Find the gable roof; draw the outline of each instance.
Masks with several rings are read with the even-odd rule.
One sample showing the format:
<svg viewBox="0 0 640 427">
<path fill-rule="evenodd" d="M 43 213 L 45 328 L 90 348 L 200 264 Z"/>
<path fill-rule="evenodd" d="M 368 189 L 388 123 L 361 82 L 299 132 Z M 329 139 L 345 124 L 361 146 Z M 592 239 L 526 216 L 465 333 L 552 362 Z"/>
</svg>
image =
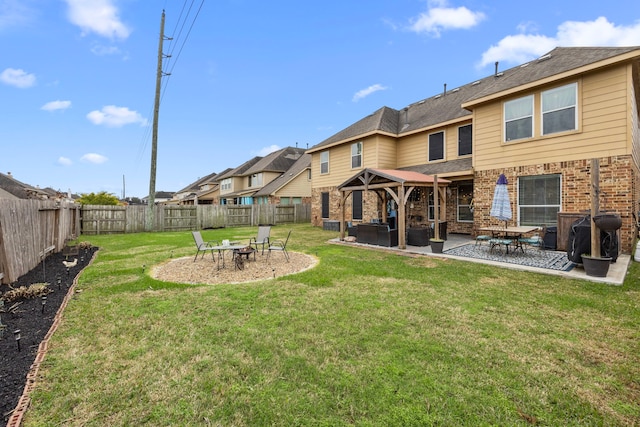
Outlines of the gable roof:
<svg viewBox="0 0 640 427">
<path fill-rule="evenodd" d="M 640 45 L 630 47 L 558 47 L 546 54 L 534 60 L 498 73 L 487 80 L 483 90 L 468 98 L 464 104 L 471 105 L 475 101 L 488 97 L 492 98 L 512 89 L 525 89 L 532 83 L 540 84 L 544 80 L 552 77 L 556 79 L 565 73 L 569 76 L 600 68 L 620 61 L 637 60 L 640 56 Z"/>
<path fill-rule="evenodd" d="M 255 193 L 253 197 L 262 196 L 267 196 L 272 195 L 287 184 L 289 182 L 294 179 L 311 166 L 311 154 L 303 154 L 291 167 L 280 176 L 269 183 Z"/>
<path fill-rule="evenodd" d="M 359 172 L 337 187 L 338 190 L 347 189 L 362 189 L 366 190 L 370 187 L 376 187 L 380 188 L 391 183 L 395 183 L 403 185 L 417 185 L 434 184 L 435 180 L 435 176 L 427 175 L 413 171 L 390 169 L 384 169 L 366 168 Z M 440 184 L 447 184 L 452 181 L 438 177 L 437 182 Z"/>
<path fill-rule="evenodd" d="M 215 178 L 218 174 L 214 172 L 204 177 L 200 178 L 194 182 L 188 185 L 184 188 L 176 192 L 176 194 L 184 193 L 189 192 L 195 192 L 199 191 L 201 186 L 206 183 Z"/>
<path fill-rule="evenodd" d="M 229 178 L 233 176 L 243 176 L 246 171 L 262 159 L 262 156 L 257 156 L 232 169 L 225 173 L 222 173 L 215 177 L 217 182 L 218 182 L 224 179 Z"/>
<path fill-rule="evenodd" d="M 310 153 L 374 134 L 381 134 L 396 137 L 407 135 L 452 121 L 463 121 L 471 118 L 471 108 L 474 104 L 502 95 L 509 91 L 523 90 L 535 84 L 541 84 L 546 79 L 556 79 L 566 75 L 576 74 L 623 61 L 640 61 L 640 46 L 635 47 L 559 47 L 535 60 L 455 88 L 447 89 L 446 85 L 441 93 L 409 105 L 401 110 L 396 110 L 385 106 L 307 150 Z"/>
<path fill-rule="evenodd" d="M 304 153 L 307 150 L 295 147 L 286 147 L 271 153 L 261 159 L 241 174 L 244 176 L 262 172 L 284 172 L 290 168 Z"/>
<path fill-rule="evenodd" d="M 19 199 L 46 198 L 50 195 L 47 192 L 40 189 L 16 180 L 10 173 L 7 175 L 0 173 L 0 189 L 4 189 L 3 195 L 9 194 Z"/>
</svg>

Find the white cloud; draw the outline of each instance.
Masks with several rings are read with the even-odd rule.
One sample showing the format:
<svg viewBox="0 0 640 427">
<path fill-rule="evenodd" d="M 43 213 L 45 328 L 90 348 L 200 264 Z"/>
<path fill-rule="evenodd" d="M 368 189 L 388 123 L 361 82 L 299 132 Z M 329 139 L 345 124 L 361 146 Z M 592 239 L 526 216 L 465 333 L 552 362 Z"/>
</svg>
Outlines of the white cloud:
<svg viewBox="0 0 640 427">
<path fill-rule="evenodd" d="M 8 85 L 13 86 L 20 88 L 27 88 L 35 85 L 36 81 L 36 75 L 27 73 L 21 69 L 6 68 L 0 75 L 0 81 Z"/>
<path fill-rule="evenodd" d="M 485 14 L 481 12 L 474 12 L 465 7 L 459 7 L 455 8 L 447 7 L 447 1 L 436 1 L 430 3 L 430 6 L 426 13 L 422 13 L 416 18 L 410 20 L 411 24 L 409 29 L 417 33 L 425 33 L 433 35 L 435 37 L 439 37 L 442 31 L 452 29 L 468 29 L 478 25 L 481 21 L 485 19 Z"/>
<path fill-rule="evenodd" d="M 96 164 L 100 164 L 104 163 L 109 160 L 108 159 L 108 158 L 99 154 L 93 153 L 87 153 L 81 157 L 81 161 Z"/>
<path fill-rule="evenodd" d="M 49 111 L 63 110 L 67 109 L 71 107 L 71 101 L 67 101 L 55 100 L 57 101 L 52 101 L 47 103 L 41 107 L 42 110 Z"/>
<path fill-rule="evenodd" d="M 115 55 L 117 55 L 121 53 L 120 49 L 118 47 L 114 46 L 106 46 L 98 44 L 97 44 L 93 46 L 92 45 L 91 52 L 94 54 L 98 56 Z"/>
<path fill-rule="evenodd" d="M 147 120 L 142 117 L 138 112 L 130 110 L 125 107 L 119 107 L 112 105 L 103 107 L 101 111 L 95 110 L 87 114 L 87 118 L 93 123 L 97 125 L 104 125 L 110 127 L 121 127 L 125 125 L 138 123 L 142 126 L 147 125 Z"/>
<path fill-rule="evenodd" d="M 27 24 L 32 21 L 34 17 L 37 13 L 26 4 L 24 0 L 0 0 L 0 30 L 11 27 L 21 26 Z"/>
<path fill-rule="evenodd" d="M 383 86 L 380 84 L 375 84 L 370 86 L 355 93 L 352 99 L 353 102 L 358 102 L 359 100 L 364 98 L 378 91 L 389 89 L 387 87 Z"/>
<path fill-rule="evenodd" d="M 126 39 L 130 33 L 130 29 L 120 20 L 118 10 L 112 0 L 66 0 L 68 7 L 68 17 L 71 22 L 81 28 L 84 34 L 93 32 L 101 36 L 113 39 Z"/>
<path fill-rule="evenodd" d="M 559 25 L 555 36 L 548 36 L 524 33 L 505 37 L 482 54 L 482 59 L 477 66 L 482 67 L 497 61 L 503 61 L 507 63 L 517 64 L 529 61 L 559 46 L 563 47 L 586 46 L 631 46 L 640 45 L 640 21 L 628 26 L 622 25 L 618 26 L 608 21 L 606 17 L 600 17 L 595 20 L 582 22 L 574 21 L 567 21 Z M 524 25 L 518 28 L 525 31 L 531 24 Z"/>
<path fill-rule="evenodd" d="M 264 157 L 265 156 L 271 153 L 279 150 L 283 148 L 275 144 L 272 145 L 268 146 L 261 149 L 257 152 L 256 151 L 255 155 Z"/>
<path fill-rule="evenodd" d="M 63 166 L 69 166 L 73 164 L 73 162 L 68 158 L 62 156 L 58 158 L 57 163 Z"/>
</svg>

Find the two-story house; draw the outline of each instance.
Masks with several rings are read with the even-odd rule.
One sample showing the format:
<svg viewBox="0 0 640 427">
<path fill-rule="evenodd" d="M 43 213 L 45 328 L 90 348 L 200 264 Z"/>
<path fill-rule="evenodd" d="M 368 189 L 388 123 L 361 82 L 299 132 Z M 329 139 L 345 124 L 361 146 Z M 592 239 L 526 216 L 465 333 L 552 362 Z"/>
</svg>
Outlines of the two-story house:
<svg viewBox="0 0 640 427">
<path fill-rule="evenodd" d="M 515 225 L 555 226 L 563 213 L 585 213 L 590 209 L 592 192 L 590 161 L 599 158 L 600 176 L 597 191 L 601 208 L 618 212 L 624 221 L 619 233 L 621 251 L 630 253 L 637 233 L 633 214 L 638 211 L 640 196 L 640 123 L 638 106 L 640 99 L 640 47 L 579 47 L 575 48 L 557 48 L 537 59 L 501 72 L 497 64 L 493 75 L 459 87 L 444 88 L 441 93 L 398 110 L 384 107 L 308 150 L 312 157 L 312 222 L 321 226 L 323 219 L 340 219 L 343 208 L 349 221 L 369 221 L 383 217 L 395 207 L 375 191 L 354 191 L 343 201 L 339 187 L 367 169 L 411 171 L 447 179 L 445 217 L 450 232 L 473 234 L 478 227 L 491 225 L 490 208 L 497 177 L 503 173 L 507 178 Z M 426 186 L 411 193 L 405 207 L 406 225 L 426 224 L 434 220 L 434 192 Z"/>
<path fill-rule="evenodd" d="M 271 153 L 263 157 L 255 157 L 229 172 L 218 177 L 220 204 L 233 204 L 237 205 L 258 204 L 265 204 L 270 203 L 268 194 L 261 195 L 256 197 L 253 196 L 266 185 L 280 177 L 287 171 L 304 155 L 305 149 L 294 147 L 287 147 Z"/>
</svg>

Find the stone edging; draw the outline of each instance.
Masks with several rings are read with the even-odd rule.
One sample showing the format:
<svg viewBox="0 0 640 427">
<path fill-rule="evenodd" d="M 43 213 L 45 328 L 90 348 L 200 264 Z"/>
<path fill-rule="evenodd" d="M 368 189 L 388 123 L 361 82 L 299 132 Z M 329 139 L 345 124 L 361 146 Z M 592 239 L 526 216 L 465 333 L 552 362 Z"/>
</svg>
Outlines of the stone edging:
<svg viewBox="0 0 640 427">
<path fill-rule="evenodd" d="M 26 383 L 22 394 L 7 424 L 7 427 L 18 427 L 22 424 L 22 420 L 30 404 L 30 397 L 31 393 L 35 387 L 37 377 L 41 363 L 44 361 L 48 348 L 49 340 L 55 332 L 62 318 L 62 315 L 67 304 L 73 295 L 79 278 L 84 270 L 92 264 L 99 251 L 98 249 L 94 253 L 90 261 L 76 276 L 74 280 L 57 311 L 52 324 L 47 333 L 39 345 L 35 359 L 28 372 L 26 378 Z"/>
</svg>

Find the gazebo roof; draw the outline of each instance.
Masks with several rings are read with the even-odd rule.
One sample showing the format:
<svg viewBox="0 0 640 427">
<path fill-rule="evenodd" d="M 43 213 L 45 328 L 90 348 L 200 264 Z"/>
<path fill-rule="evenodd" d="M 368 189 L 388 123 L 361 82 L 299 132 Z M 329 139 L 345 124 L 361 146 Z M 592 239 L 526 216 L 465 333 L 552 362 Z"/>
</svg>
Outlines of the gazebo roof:
<svg viewBox="0 0 640 427">
<path fill-rule="evenodd" d="M 370 187 L 375 188 L 380 188 L 384 185 L 389 186 L 389 184 L 421 186 L 432 186 L 434 183 L 434 176 L 428 175 L 413 171 L 389 169 L 380 169 L 366 168 L 361 171 L 338 186 L 338 190 L 353 190 L 362 189 L 366 190 Z M 451 181 L 441 178 L 437 179 L 438 184 L 448 185 Z"/>
</svg>

